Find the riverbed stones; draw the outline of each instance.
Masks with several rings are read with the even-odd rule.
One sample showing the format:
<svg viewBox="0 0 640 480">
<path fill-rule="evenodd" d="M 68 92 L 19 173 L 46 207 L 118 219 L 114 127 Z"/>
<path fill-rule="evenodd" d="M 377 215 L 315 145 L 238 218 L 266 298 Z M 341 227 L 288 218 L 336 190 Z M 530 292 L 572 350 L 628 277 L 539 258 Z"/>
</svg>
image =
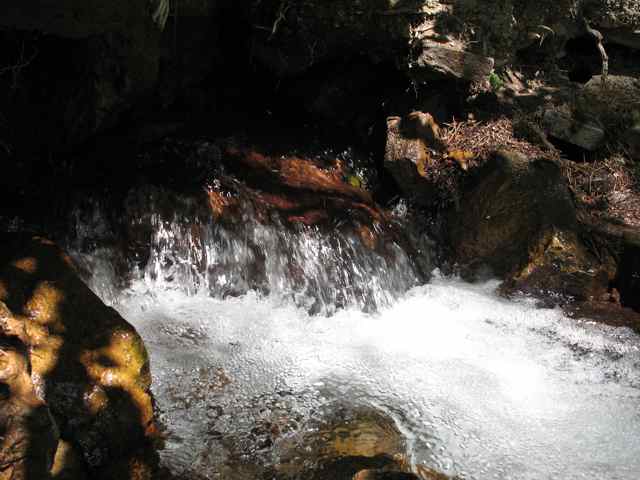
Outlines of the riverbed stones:
<svg viewBox="0 0 640 480">
<path fill-rule="evenodd" d="M 73 444 L 81 454 L 86 465 L 92 469 L 98 469 L 128 455 L 146 443 L 155 426 L 150 384 L 149 360 L 143 343 L 136 331 L 113 309 L 105 306 L 78 277 L 71 259 L 53 243 L 43 238 L 17 234 L 2 234 L 0 257 L 0 298 L 16 321 L 10 322 L 15 328 L 24 327 L 24 337 L 32 370 L 31 375 L 39 396 L 50 410 L 64 440 Z"/>
<path fill-rule="evenodd" d="M 350 410 L 337 410 L 332 416 L 318 424 L 310 425 L 302 443 L 294 445 L 290 451 L 286 451 L 282 457 L 282 463 L 278 465 L 277 470 L 284 478 L 302 478 L 322 480 L 328 478 L 353 478 L 364 469 L 372 472 L 360 475 L 376 475 L 381 471 L 407 472 L 409 467 L 407 463 L 406 442 L 393 420 L 382 412 L 371 409 L 359 409 L 354 411 Z"/>
</svg>

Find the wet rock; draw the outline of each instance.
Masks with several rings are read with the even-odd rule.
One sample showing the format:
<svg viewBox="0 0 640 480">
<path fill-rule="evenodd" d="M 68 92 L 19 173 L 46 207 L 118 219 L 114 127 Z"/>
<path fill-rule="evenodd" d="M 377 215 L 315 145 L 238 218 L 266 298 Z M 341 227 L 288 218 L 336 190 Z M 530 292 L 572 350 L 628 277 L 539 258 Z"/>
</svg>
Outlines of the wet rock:
<svg viewBox="0 0 640 480">
<path fill-rule="evenodd" d="M 576 214 L 566 181 L 556 163 L 548 160 L 531 160 L 514 152 L 500 151 L 485 165 L 471 187 L 464 193 L 458 210 L 449 215 L 449 237 L 454 258 L 471 277 L 488 266 L 492 274 L 507 279 L 505 286 L 506 290 L 521 289 L 531 293 L 544 295 L 553 292 L 583 300 L 598 296 L 608 285 L 608 274 L 602 271 L 599 264 L 588 251 L 578 236 Z"/>
<path fill-rule="evenodd" d="M 78 451 L 72 444 L 64 440 L 59 440 L 51 472 L 51 476 L 53 480 L 86 480 L 88 476 L 82 455 Z"/>
<path fill-rule="evenodd" d="M 617 327 L 625 327 L 640 332 L 640 313 L 629 308 L 622 307 L 610 301 L 590 301 L 586 302 L 566 305 L 564 309 L 568 316 L 578 319 L 585 319 Z"/>
<path fill-rule="evenodd" d="M 586 211 L 581 210 L 577 213 L 583 237 L 588 238 L 592 248 L 608 267 L 610 274 L 611 285 L 613 289 L 608 298 L 603 299 L 606 304 L 604 310 L 608 310 L 615 306 L 619 306 L 640 311 L 640 240 L 640 235 L 637 227 L 593 215 Z M 613 309 L 615 314 L 612 318 L 627 317 L 621 311 Z"/>
<path fill-rule="evenodd" d="M 144 444 L 154 431 L 154 416 L 150 391 L 149 360 L 143 343 L 135 329 L 112 309 L 106 306 L 80 280 L 70 259 L 53 243 L 41 238 L 18 234 L 3 234 L 0 255 L 0 299 L 24 327 L 34 378 L 39 394 L 47 403 L 60 429 L 62 438 L 76 445 L 90 468 L 98 468 L 128 455 L 130 451 Z"/>
<path fill-rule="evenodd" d="M 419 480 L 419 477 L 411 473 L 400 472 L 392 471 L 378 470 L 366 469 L 367 470 L 362 470 L 353 476 L 353 480 Z"/>
<path fill-rule="evenodd" d="M 429 113 L 414 112 L 405 117 L 391 117 L 387 119 L 387 140 L 385 153 L 384 166 L 391 174 L 402 191 L 420 205 L 429 205 L 434 199 L 437 192 L 437 185 L 429 179 L 428 173 L 433 165 L 432 157 L 435 151 L 443 148 L 440 138 L 439 127 Z"/>
<path fill-rule="evenodd" d="M 585 118 L 581 119 L 577 118 L 569 112 L 560 110 L 547 110 L 544 115 L 543 120 L 543 124 L 549 135 L 556 138 L 577 146 L 588 151 L 594 151 L 603 145 L 606 135 L 603 126 L 594 118 Z"/>
<path fill-rule="evenodd" d="M 515 291 L 535 295 L 543 299 L 550 294 L 561 294 L 567 300 L 582 302 L 598 301 L 606 295 L 610 279 L 610 272 L 603 268 L 587 250 L 574 231 L 555 231 L 546 234 L 547 236 L 539 240 L 535 248 L 529 251 L 529 262 L 525 267 L 508 278 L 502 286 L 502 291 L 507 293 Z M 548 298 L 548 302 L 553 305 L 558 299 Z"/>
<path fill-rule="evenodd" d="M 623 28 L 618 28 L 602 32 L 607 42 L 624 46 L 636 50 L 640 50 L 640 31 L 635 31 Z"/>
<path fill-rule="evenodd" d="M 334 418 L 320 425 L 315 425 L 300 443 L 285 451 L 281 463 L 276 467 L 282 478 L 296 478 L 323 479 L 327 478 L 350 479 L 363 470 L 388 471 L 407 471 L 405 441 L 392 419 L 375 410 L 364 409 L 356 411 L 337 411 Z"/>
<path fill-rule="evenodd" d="M 50 478 L 49 471 L 52 465 L 59 434 L 57 427 L 47 406 L 37 394 L 31 378 L 31 367 L 27 346 L 17 337 L 3 330 L 0 337 L 0 430 L 2 434 L 0 438 L 0 480 L 25 480 Z M 0 317 L 5 321 L 11 320 L 13 316 L 4 303 L 0 300 Z"/>
</svg>

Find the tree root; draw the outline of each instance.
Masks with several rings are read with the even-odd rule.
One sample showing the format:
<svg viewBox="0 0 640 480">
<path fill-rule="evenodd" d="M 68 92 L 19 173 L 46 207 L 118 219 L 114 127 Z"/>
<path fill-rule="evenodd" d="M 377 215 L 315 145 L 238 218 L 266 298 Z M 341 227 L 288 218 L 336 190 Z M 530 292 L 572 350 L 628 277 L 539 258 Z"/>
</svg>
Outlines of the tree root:
<svg viewBox="0 0 640 480">
<path fill-rule="evenodd" d="M 602 33 L 595 29 L 590 26 L 586 18 L 582 17 L 583 26 L 588 34 L 596 41 L 597 45 L 602 61 L 602 69 L 601 73 L 602 85 L 605 86 L 607 81 L 608 74 L 609 58 L 603 44 L 603 37 Z"/>
</svg>

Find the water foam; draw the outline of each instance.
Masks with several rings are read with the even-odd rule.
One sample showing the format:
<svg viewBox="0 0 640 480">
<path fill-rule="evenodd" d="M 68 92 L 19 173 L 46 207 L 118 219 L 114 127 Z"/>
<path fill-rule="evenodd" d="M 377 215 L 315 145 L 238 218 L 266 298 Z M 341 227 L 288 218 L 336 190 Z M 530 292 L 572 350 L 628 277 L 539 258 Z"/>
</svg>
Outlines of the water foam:
<svg viewBox="0 0 640 480">
<path fill-rule="evenodd" d="M 223 300 L 204 295 L 188 296 L 180 291 L 152 288 L 140 281 L 116 307 L 139 329 L 151 353 L 155 390 L 170 433 L 164 461 L 176 470 L 195 470 L 211 478 L 225 478 L 224 465 L 232 457 L 262 465 L 277 464 L 285 445 L 304 437 L 306 429 L 338 406 L 351 408 L 372 407 L 388 414 L 408 439 L 411 460 L 463 478 L 476 479 L 606 478 L 636 480 L 640 465 L 640 339 L 630 331 L 566 319 L 559 311 L 536 309 L 530 301 L 509 302 L 494 295 L 495 283 L 473 285 L 437 276 L 431 284 L 412 289 L 397 302 L 373 315 L 351 307 L 329 317 L 308 315 L 306 311 L 275 297 L 262 297 L 253 293 Z M 283 423 L 282 436 L 273 444 L 266 442 L 256 427 L 266 421 Z"/>
</svg>

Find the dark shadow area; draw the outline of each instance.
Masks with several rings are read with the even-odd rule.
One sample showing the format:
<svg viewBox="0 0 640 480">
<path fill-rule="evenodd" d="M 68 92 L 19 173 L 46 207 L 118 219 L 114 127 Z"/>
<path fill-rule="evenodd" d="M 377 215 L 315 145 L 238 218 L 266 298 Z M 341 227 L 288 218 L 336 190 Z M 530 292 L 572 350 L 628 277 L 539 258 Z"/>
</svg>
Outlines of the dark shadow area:
<svg viewBox="0 0 640 480">
<path fill-rule="evenodd" d="M 620 299 L 622 306 L 630 308 L 640 312 L 640 247 L 627 246 L 624 250 L 620 265 L 621 267 L 614 285 L 618 290 L 620 294 Z"/>
</svg>

